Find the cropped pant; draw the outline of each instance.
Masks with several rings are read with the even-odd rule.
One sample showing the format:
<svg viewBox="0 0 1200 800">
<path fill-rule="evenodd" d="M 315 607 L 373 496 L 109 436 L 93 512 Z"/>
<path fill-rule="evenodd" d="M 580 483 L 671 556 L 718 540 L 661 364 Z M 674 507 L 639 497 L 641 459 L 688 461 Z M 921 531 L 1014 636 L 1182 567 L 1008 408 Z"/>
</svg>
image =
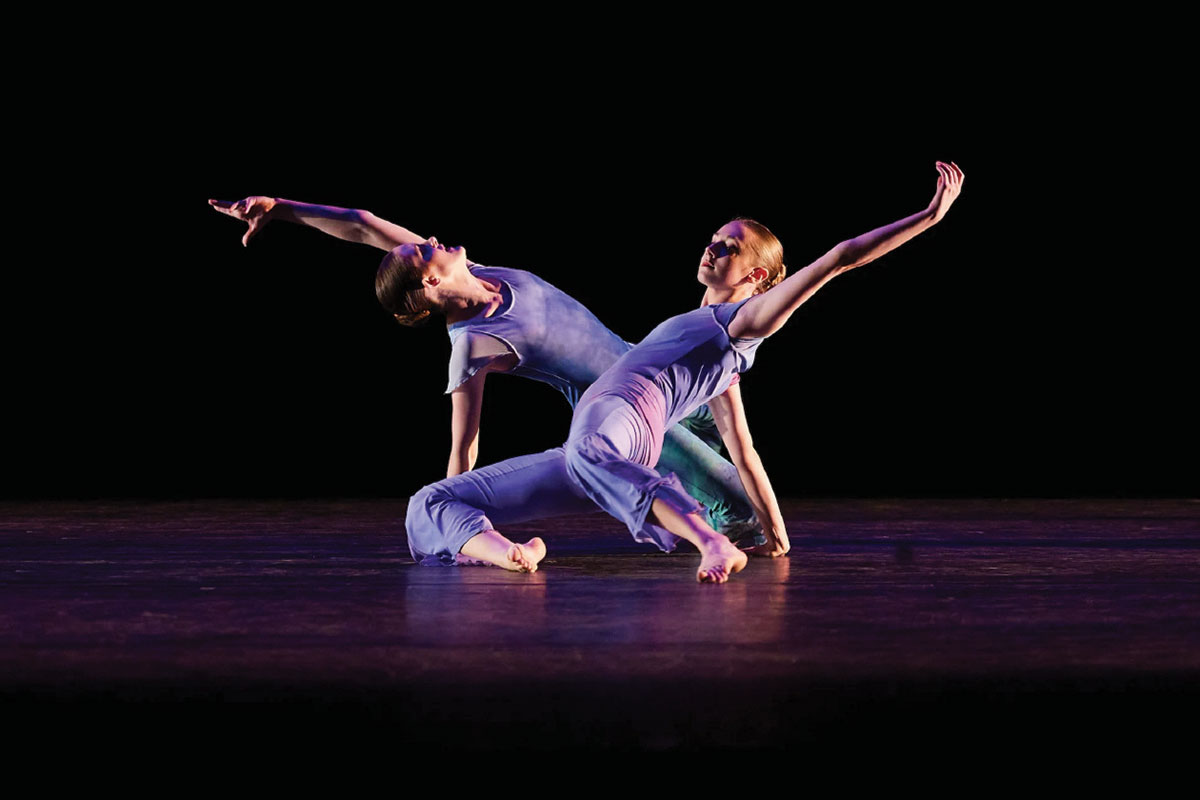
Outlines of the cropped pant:
<svg viewBox="0 0 1200 800">
<path fill-rule="evenodd" d="M 736 469 L 689 430 L 677 425 L 660 435 L 622 399 L 601 397 L 578 408 L 567 446 L 515 458 L 455 476 L 424 487 L 410 499 L 405 523 L 412 557 L 423 565 L 454 564 L 463 545 L 476 534 L 513 523 L 603 509 L 625 523 L 637 541 L 652 543 L 667 552 L 675 548 L 677 537 L 646 520 L 654 498 L 661 498 L 682 513 L 707 513 L 714 528 L 753 517 Z"/>
</svg>

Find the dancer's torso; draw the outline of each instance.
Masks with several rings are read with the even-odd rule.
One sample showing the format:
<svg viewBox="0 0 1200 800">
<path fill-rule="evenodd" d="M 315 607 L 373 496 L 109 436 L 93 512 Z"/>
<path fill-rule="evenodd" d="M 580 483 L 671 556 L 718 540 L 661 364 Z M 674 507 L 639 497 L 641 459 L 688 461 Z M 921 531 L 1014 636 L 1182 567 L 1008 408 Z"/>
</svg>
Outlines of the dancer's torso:
<svg viewBox="0 0 1200 800">
<path fill-rule="evenodd" d="M 636 346 L 624 355 L 587 390 L 582 401 L 603 395 L 618 395 L 626 398 L 637 407 L 661 409 L 664 427 L 670 427 L 713 397 L 725 392 L 738 374 L 750 368 L 761 339 L 730 339 L 727 331 L 729 323 L 745 301 L 711 305 L 673 317 L 660 324 Z"/>
<path fill-rule="evenodd" d="M 492 360 L 509 353 L 517 355 L 518 363 L 509 373 L 548 383 L 562 392 L 574 407 L 585 389 L 632 347 L 600 322 L 588 309 L 565 293 L 533 274 L 522 270 L 470 265 L 471 274 L 501 285 L 502 305 L 489 317 L 480 316 L 447 326 L 452 345 L 448 391 L 452 391 Z"/>
</svg>

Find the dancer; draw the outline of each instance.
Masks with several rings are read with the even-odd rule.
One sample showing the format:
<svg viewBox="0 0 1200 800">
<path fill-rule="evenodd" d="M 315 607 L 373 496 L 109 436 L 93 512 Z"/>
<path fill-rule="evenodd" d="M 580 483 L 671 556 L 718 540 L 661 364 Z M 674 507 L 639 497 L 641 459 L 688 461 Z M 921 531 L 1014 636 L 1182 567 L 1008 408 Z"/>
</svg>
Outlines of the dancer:
<svg viewBox="0 0 1200 800">
<path fill-rule="evenodd" d="M 483 390 L 489 372 L 515 374 L 557 387 L 573 408 L 586 388 L 632 346 L 608 329 L 583 305 L 529 271 L 482 266 L 469 260 L 463 247 L 446 248 L 433 237 L 427 239 L 367 211 L 309 204 L 262 196 L 252 196 L 236 202 L 208 200 L 213 209 L 248 223 L 242 241 L 244 246 L 273 219 L 313 227 L 342 240 L 362 243 L 387 251 L 376 275 L 377 299 L 404 325 L 421 324 L 439 312 L 445 315 L 452 346 L 448 392 L 452 399 L 452 446 L 446 475 L 450 477 L 472 470 L 477 459 Z M 734 467 L 695 433 L 720 441 L 708 409 L 700 407 L 692 415 L 666 434 L 660 469 L 680 476 L 689 491 L 704 501 L 709 510 L 709 523 L 745 545 L 765 541 L 754 526 L 752 509 Z M 583 512 L 595 510 L 585 499 L 574 509 Z"/>
<path fill-rule="evenodd" d="M 734 220 L 718 230 L 701 258 L 698 278 L 706 287 L 702 308 L 666 320 L 591 385 L 576 407 L 567 446 L 534 456 L 523 456 L 423 488 L 410 500 L 406 522 L 413 558 L 426 563 L 428 555 L 456 553 L 517 571 L 534 571 L 545 555 L 544 546 L 526 547 L 513 543 L 495 529 L 517 515 L 528 497 L 549 508 L 545 493 L 587 497 L 627 525 L 634 537 L 670 551 L 681 537 L 693 543 L 702 554 L 696 580 L 722 583 L 746 566 L 746 555 L 705 523 L 703 508 L 672 475 L 661 476 L 648 468 L 657 458 L 665 430 L 702 403 L 708 402 L 768 541 L 752 552 L 772 557 L 787 554 L 790 545 L 776 498 L 751 441 L 737 383 L 740 373 L 748 369 L 762 340 L 779 330 L 799 307 L 833 277 L 874 260 L 939 222 L 959 195 L 965 175 L 954 163 L 937 162 L 938 178 L 934 197 L 925 210 L 842 243 L 783 281 L 782 246 L 769 230 L 752 220 Z M 548 476 L 543 486 L 530 485 L 531 476 Z M 571 485 L 561 485 L 562 472 Z"/>
</svg>

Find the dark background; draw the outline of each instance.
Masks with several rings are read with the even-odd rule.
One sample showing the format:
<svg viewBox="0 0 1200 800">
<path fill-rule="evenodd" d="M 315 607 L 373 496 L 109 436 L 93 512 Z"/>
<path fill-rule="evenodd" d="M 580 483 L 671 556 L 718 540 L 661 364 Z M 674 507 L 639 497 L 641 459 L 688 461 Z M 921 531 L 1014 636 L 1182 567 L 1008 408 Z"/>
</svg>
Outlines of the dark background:
<svg viewBox="0 0 1200 800">
<path fill-rule="evenodd" d="M 445 474 L 451 402 L 443 395 L 449 342 L 442 328 L 400 329 L 374 301 L 372 278 L 381 253 L 280 222 L 242 249 L 242 224 L 212 212 L 205 200 L 263 194 L 364 209 L 468 251 L 480 263 L 532 270 L 577 298 L 631 342 L 701 300 L 695 266 L 712 232 L 733 215 L 754 216 L 777 232 L 793 270 L 840 241 L 923 209 L 935 190 L 935 159 L 955 160 L 968 175 L 963 196 L 942 224 L 895 252 L 830 284 L 764 346 L 743 385 L 751 428 L 779 495 L 1058 496 L 1195 495 L 1193 272 L 1173 193 L 1187 160 L 1163 96 L 1119 82 L 1120 70 L 958 68 L 950 77 L 895 62 L 861 79 L 796 68 L 688 71 L 666 59 L 652 70 L 622 62 L 574 63 L 491 52 L 466 71 L 412 74 L 399 63 L 365 81 L 355 69 L 317 79 L 306 67 L 273 65 L 269 80 L 255 80 L 255 64 L 226 61 L 207 75 L 202 61 L 168 76 L 116 59 L 93 81 L 87 74 L 29 117 L 27 146 L 9 156 L 35 178 L 19 191 L 9 231 L 30 249 L 13 249 L 4 279 L 8 352 L 4 497 L 405 495 Z M 571 417 L 565 401 L 546 385 L 500 376 L 488 379 L 479 464 L 561 444 Z"/>
</svg>

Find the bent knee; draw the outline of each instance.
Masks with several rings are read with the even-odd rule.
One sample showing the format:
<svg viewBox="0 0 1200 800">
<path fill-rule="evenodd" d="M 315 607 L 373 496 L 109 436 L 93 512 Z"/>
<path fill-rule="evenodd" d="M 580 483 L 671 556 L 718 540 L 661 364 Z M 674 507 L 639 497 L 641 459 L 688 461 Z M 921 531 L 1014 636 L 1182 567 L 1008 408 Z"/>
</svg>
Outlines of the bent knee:
<svg viewBox="0 0 1200 800">
<path fill-rule="evenodd" d="M 602 454 L 612 449 L 603 437 L 595 433 L 576 436 L 571 436 L 564 446 L 566 467 L 569 475 L 581 469 L 593 465 L 604 459 Z"/>
<path fill-rule="evenodd" d="M 442 487 L 435 483 L 425 486 L 409 498 L 406 514 L 406 528 L 410 533 L 424 525 L 432 522 L 432 509 L 445 500 L 448 495 Z"/>
</svg>

